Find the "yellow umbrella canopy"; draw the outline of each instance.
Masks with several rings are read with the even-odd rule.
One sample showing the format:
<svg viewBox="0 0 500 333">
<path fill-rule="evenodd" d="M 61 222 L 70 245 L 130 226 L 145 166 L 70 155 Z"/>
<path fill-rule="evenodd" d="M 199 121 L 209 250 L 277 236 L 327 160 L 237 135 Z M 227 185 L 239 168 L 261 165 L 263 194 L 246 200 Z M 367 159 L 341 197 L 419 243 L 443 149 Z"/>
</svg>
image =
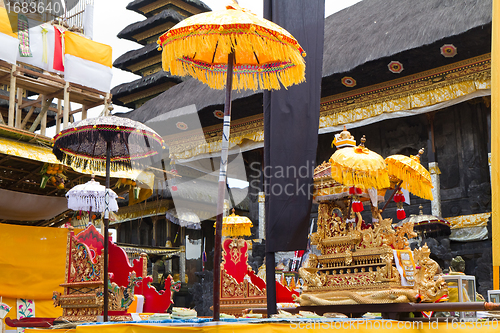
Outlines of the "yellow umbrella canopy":
<svg viewBox="0 0 500 333">
<path fill-rule="evenodd" d="M 305 78 L 305 65 L 303 57 L 305 52 L 294 37 L 284 29 L 272 22 L 258 17 L 235 3 L 223 10 L 208 12 L 192 16 L 180 22 L 159 38 L 158 43 L 163 50 L 162 57 L 163 69 L 174 75 L 183 76 L 189 75 L 215 89 L 223 89 L 225 85 L 228 59 L 228 54 L 234 52 L 234 64 L 232 89 L 280 89 L 280 82 L 285 87 L 303 82 Z"/>
<path fill-rule="evenodd" d="M 228 216 L 223 218 L 222 232 L 222 236 L 227 237 L 232 237 L 251 236 L 251 228 L 253 225 L 251 220 L 247 217 L 243 216 L 235 215 L 234 208 L 232 214 Z M 216 225 L 214 222 L 214 229 Z"/>
<path fill-rule="evenodd" d="M 432 191 L 433 187 L 429 171 L 420 164 L 420 157 L 424 152 L 423 147 L 416 156 L 392 155 L 386 158 L 386 160 L 389 175 L 394 177 L 402 181 L 401 187 L 418 196 L 424 199 L 433 200 Z"/>
<path fill-rule="evenodd" d="M 390 187 L 390 183 L 385 160 L 378 154 L 368 149 L 364 146 L 365 138 L 363 135 L 360 145 L 355 147 L 347 147 L 339 149 L 330 157 L 331 171 L 331 177 L 336 181 L 344 185 L 349 186 L 361 187 L 366 189 L 371 188 L 382 189 Z"/>
</svg>

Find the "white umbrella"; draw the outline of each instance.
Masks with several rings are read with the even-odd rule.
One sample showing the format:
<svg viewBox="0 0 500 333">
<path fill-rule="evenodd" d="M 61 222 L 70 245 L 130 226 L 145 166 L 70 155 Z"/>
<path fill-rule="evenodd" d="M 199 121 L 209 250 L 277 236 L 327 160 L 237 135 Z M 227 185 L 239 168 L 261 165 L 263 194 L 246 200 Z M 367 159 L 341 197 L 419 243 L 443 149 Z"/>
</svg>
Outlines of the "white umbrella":
<svg viewBox="0 0 500 333">
<path fill-rule="evenodd" d="M 68 208 L 77 211 L 83 211 L 104 212 L 105 208 L 105 200 L 106 188 L 98 182 L 92 179 L 84 184 L 77 185 L 68 191 L 66 194 L 68 201 Z M 109 189 L 109 210 L 114 212 L 118 211 L 117 194 L 113 191 Z"/>
<path fill-rule="evenodd" d="M 174 208 L 169 210 L 168 210 L 166 214 L 166 218 L 172 222 L 186 228 L 190 229 L 194 229 L 196 230 L 201 229 L 201 224 L 199 216 L 193 212 L 187 209 L 179 208 Z"/>
</svg>

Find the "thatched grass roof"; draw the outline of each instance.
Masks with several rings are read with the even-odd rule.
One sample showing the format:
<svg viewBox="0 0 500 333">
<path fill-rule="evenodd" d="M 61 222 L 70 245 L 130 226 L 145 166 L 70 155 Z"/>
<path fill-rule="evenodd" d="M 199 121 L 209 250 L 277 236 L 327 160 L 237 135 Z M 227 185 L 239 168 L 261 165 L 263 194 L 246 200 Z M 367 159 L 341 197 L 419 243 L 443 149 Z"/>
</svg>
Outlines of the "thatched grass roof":
<svg viewBox="0 0 500 333">
<path fill-rule="evenodd" d="M 160 54 L 157 50 L 158 45 L 155 43 L 151 43 L 139 49 L 129 51 L 125 53 L 119 57 L 114 61 L 113 66 L 121 69 L 127 71 L 131 71 L 126 67 L 132 64 Z"/>
<path fill-rule="evenodd" d="M 345 72 L 367 62 L 435 42 L 446 37 L 460 34 L 472 28 L 490 23 L 492 19 L 492 0 L 486 0 L 382 0 L 365 0 L 329 16 L 325 21 L 325 32 L 323 70 L 323 77 L 333 74 Z"/>
<path fill-rule="evenodd" d="M 126 39 L 140 43 L 145 45 L 145 41 L 140 41 L 136 40 L 133 36 L 153 28 L 156 26 L 169 22 L 173 22 L 175 24 L 181 21 L 187 17 L 172 9 L 166 9 L 159 13 L 142 21 L 131 24 L 126 27 L 120 32 L 118 33 L 117 37 L 120 38 Z"/>
<path fill-rule="evenodd" d="M 160 71 L 158 72 L 138 79 L 131 82 L 121 84 L 111 89 L 111 93 L 113 96 L 113 102 L 116 104 L 129 107 L 134 107 L 132 106 L 123 104 L 119 100 L 121 97 L 129 95 L 160 84 L 167 82 L 179 83 L 183 81 L 183 79 L 177 76 L 173 76 L 169 73 L 164 71 Z"/>
<path fill-rule="evenodd" d="M 144 6 L 154 2 L 158 0 L 135 0 L 131 2 L 126 6 L 126 9 L 135 11 L 141 14 L 143 14 L 139 9 Z M 211 11 L 211 8 L 201 1 L 197 0 L 182 0 L 183 2 L 199 9 L 203 12 L 210 11 Z"/>
</svg>

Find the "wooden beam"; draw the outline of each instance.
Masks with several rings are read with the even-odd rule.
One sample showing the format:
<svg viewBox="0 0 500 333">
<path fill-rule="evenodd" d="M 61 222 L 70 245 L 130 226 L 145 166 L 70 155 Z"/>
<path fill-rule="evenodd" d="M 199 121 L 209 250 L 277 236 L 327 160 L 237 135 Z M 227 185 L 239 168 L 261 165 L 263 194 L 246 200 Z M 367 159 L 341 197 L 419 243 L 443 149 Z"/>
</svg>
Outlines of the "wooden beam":
<svg viewBox="0 0 500 333">
<path fill-rule="evenodd" d="M 61 99 L 58 99 L 58 101 L 57 114 L 55 118 L 56 118 L 56 134 L 58 134 L 59 133 L 61 129 L 60 128 L 61 124 L 62 112 L 62 106 Z"/>
<path fill-rule="evenodd" d="M 32 106 L 27 114 L 23 120 L 20 127 L 22 129 L 24 129 L 27 123 L 33 114 L 35 109 L 36 109 L 36 106 Z"/>
<path fill-rule="evenodd" d="M 47 112 L 46 110 L 43 114 L 41 122 L 41 127 L 40 134 L 44 136 L 46 135 L 47 123 Z M 45 107 L 48 111 L 49 106 L 52 102 L 53 99 L 47 100 L 44 99 L 43 103 L 42 101 L 42 108 L 41 112 Z"/>
<path fill-rule="evenodd" d="M 22 104 L 22 105 L 19 107 L 23 109 L 29 106 L 36 105 L 43 102 L 45 97 L 45 100 L 55 97 L 63 92 L 62 88 L 61 90 L 55 92 L 44 97 L 41 95 L 35 100 L 30 101 Z"/>
<path fill-rule="evenodd" d="M 15 127 L 17 128 L 21 128 L 22 116 L 22 110 L 20 107 L 20 103 L 22 102 L 23 94 L 23 89 L 21 88 L 17 88 L 17 101 L 15 109 Z"/>
<path fill-rule="evenodd" d="M 101 101 L 87 106 L 86 107 L 87 110 L 98 106 L 104 103 Z M 83 112 L 83 107 L 78 109 L 71 111 L 68 113 L 71 115 L 81 112 Z M 56 116 L 60 119 L 64 116 L 61 115 Z"/>
<path fill-rule="evenodd" d="M 110 94 L 109 91 L 106 95 L 104 103 L 105 111 L 105 116 L 108 116 L 110 112 L 109 107 L 111 103 L 110 98 L 111 100 L 110 95 Z"/>
<path fill-rule="evenodd" d="M 49 99 L 51 100 L 46 101 L 43 104 L 42 108 L 40 112 L 35 120 L 29 130 L 30 132 L 34 132 L 41 121 L 43 117 L 46 117 L 47 111 L 49 106 L 52 102 L 53 98 Z"/>
<path fill-rule="evenodd" d="M 81 118 L 82 120 L 87 119 L 87 107 L 84 105 L 83 104 L 81 109 L 82 111 L 82 116 Z"/>
<path fill-rule="evenodd" d="M 18 75 L 22 73 L 29 74 L 36 77 L 45 79 L 47 80 L 56 82 L 61 84 L 65 84 L 67 82 L 63 79 L 59 77 L 55 77 L 51 75 L 44 74 L 25 68 L 19 67 L 17 70 L 16 75 Z"/>
<path fill-rule="evenodd" d="M 16 77 L 13 75 L 16 70 L 16 65 L 12 65 L 10 83 L 9 105 L 8 124 L 9 127 L 14 127 L 15 108 L 16 88 Z"/>
<path fill-rule="evenodd" d="M 84 91 L 92 92 L 99 95 L 106 96 L 106 93 L 93 88 L 88 87 L 74 83 L 70 83 L 70 87 L 69 91 L 73 90 L 70 88 L 75 88 Z"/>
<path fill-rule="evenodd" d="M 64 100 L 63 119 L 63 129 L 67 128 L 69 124 L 69 114 L 70 108 L 69 89 L 69 82 L 66 82 L 64 90 Z"/>
</svg>

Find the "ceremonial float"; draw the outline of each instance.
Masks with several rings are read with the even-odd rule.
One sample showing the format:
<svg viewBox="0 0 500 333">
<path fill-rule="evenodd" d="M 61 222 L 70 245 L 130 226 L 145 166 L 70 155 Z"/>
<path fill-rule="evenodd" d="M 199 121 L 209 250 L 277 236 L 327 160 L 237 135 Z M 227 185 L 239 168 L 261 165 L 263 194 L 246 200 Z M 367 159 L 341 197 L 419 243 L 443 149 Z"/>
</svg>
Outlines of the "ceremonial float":
<svg viewBox="0 0 500 333">
<path fill-rule="evenodd" d="M 408 239 L 418 236 L 413 230 L 413 223 L 406 223 L 398 227 L 392 224 L 392 219 L 383 219 L 377 205 L 379 195 L 383 195 L 387 189 L 394 189 L 394 199 L 398 204 L 398 218 L 404 218 L 402 188 L 424 198 L 432 199 L 430 177 L 427 170 L 419 164 L 419 158 L 423 150 L 416 156 L 408 157 L 400 155 L 391 156 L 386 159 L 364 147 L 364 136 L 359 146 L 355 146 L 355 140 L 345 128 L 341 133 L 336 135 L 334 142 L 338 149 L 329 160 L 316 168 L 314 174 L 315 200 L 319 205 L 318 210 L 317 231 L 310 235 L 311 244 L 316 246 L 321 255 L 310 254 L 305 266 L 299 269 L 300 276 L 304 279 L 303 292 L 296 300 L 301 306 L 320 305 L 425 302 L 439 302 L 447 299 L 448 291 L 445 281 L 437 275 L 440 266 L 429 257 L 430 251 L 426 245 L 412 251 L 409 246 Z M 371 223 L 363 220 L 361 213 L 364 201 L 370 202 L 372 215 Z"/>
</svg>

